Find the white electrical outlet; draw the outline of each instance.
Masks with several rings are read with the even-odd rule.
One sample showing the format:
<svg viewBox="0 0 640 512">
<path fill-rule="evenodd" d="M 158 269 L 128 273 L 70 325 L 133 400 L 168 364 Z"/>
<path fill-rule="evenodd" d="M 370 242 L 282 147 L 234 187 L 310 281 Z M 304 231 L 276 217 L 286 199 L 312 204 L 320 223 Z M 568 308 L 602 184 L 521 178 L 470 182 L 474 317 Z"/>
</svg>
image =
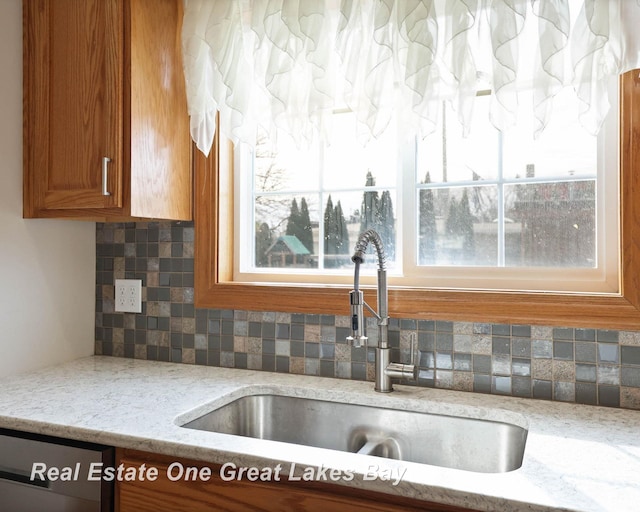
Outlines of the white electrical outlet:
<svg viewBox="0 0 640 512">
<path fill-rule="evenodd" d="M 125 312 L 142 313 L 142 308 L 141 292 L 142 290 L 142 281 L 138 279 L 115 279 L 115 311 Z"/>
</svg>

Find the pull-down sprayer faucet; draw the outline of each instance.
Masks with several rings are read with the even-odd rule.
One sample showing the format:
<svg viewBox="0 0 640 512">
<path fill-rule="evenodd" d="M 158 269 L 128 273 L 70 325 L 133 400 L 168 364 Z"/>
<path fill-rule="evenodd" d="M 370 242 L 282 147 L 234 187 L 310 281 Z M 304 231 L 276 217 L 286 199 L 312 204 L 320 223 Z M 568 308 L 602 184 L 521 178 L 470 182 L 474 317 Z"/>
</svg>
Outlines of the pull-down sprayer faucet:
<svg viewBox="0 0 640 512">
<path fill-rule="evenodd" d="M 370 229 L 364 232 L 359 236 L 352 259 L 355 264 L 354 281 L 354 289 L 350 292 L 351 326 L 352 334 L 346 338 L 355 347 L 367 346 L 367 337 L 365 333 L 365 323 L 364 310 L 365 306 L 377 319 L 378 331 L 378 340 L 375 349 L 375 391 L 382 392 L 393 392 L 392 378 L 402 378 L 417 379 L 417 366 L 413 364 L 391 363 L 390 358 L 390 348 L 388 342 L 388 296 L 386 270 L 386 258 L 381 238 L 375 230 Z M 359 288 L 359 276 L 360 264 L 364 262 L 364 256 L 369 243 L 373 243 L 376 250 L 378 262 L 377 285 L 378 313 L 365 302 L 363 293 Z M 414 350 L 412 346 L 412 361 L 414 358 Z"/>
</svg>

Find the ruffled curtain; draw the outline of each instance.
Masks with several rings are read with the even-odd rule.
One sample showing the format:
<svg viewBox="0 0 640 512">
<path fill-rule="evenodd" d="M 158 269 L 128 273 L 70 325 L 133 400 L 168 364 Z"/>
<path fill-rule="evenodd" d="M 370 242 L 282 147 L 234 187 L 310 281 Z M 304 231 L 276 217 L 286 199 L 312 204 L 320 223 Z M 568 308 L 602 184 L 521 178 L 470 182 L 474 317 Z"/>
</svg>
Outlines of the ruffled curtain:
<svg viewBox="0 0 640 512">
<path fill-rule="evenodd" d="M 640 0 L 185 0 L 182 40 L 192 138 L 206 155 L 210 151 L 218 112 L 221 131 L 235 142 L 253 142 L 258 125 L 269 131 L 285 130 L 301 145 L 330 130 L 332 110 L 347 107 L 355 112 L 363 137 L 378 137 L 396 115 L 411 132 L 424 136 L 434 129 L 443 100 L 451 102 L 463 127 L 468 131 L 477 90 L 492 89 L 491 123 L 502 131 L 516 123 L 519 91 L 532 91 L 536 135 L 542 131 L 552 115 L 554 95 L 571 84 L 582 105 L 580 115 L 583 126 L 596 134 L 609 108 L 606 83 L 610 77 L 640 66 Z"/>
</svg>

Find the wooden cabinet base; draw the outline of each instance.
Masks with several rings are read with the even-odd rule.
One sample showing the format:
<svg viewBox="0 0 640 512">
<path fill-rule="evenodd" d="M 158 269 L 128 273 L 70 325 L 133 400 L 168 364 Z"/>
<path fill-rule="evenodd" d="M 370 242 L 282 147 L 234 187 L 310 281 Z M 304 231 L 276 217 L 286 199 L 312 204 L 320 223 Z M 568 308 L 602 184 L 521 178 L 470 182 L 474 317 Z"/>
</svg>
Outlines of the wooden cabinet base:
<svg viewBox="0 0 640 512">
<path fill-rule="evenodd" d="M 172 511 L 193 512 L 218 511 L 243 512 L 248 510 L 269 512 L 299 511 L 320 512 L 346 510 L 350 511 L 373 512 L 427 511 L 438 512 L 461 512 L 467 509 L 409 499 L 332 484 L 316 482 L 293 482 L 285 480 L 264 482 L 243 480 L 223 481 L 219 475 L 220 466 L 196 461 L 130 450 L 118 449 L 115 464 L 121 465 L 137 477 L 116 483 L 116 512 L 143 512 Z M 170 465 L 177 463 L 184 468 L 211 469 L 210 478 L 203 478 L 170 480 L 167 476 Z M 139 476 L 147 474 L 151 467 L 158 470 L 153 480 Z M 178 469 L 170 473 L 176 476 L 180 473 Z"/>
</svg>

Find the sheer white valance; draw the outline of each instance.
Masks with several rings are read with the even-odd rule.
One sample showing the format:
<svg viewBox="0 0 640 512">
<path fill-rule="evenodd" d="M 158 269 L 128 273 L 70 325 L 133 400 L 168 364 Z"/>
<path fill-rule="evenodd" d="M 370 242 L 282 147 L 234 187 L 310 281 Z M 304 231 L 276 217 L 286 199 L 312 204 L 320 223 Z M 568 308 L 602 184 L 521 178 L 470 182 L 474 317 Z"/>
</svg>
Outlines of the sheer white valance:
<svg viewBox="0 0 640 512">
<path fill-rule="evenodd" d="M 491 122 L 499 129 L 506 129 L 516 121 L 519 91 L 533 91 L 531 106 L 535 119 L 534 132 L 543 130 L 553 112 L 553 97 L 562 88 L 571 85 L 582 102 L 581 121 L 590 132 L 597 132 L 609 107 L 606 85 L 609 77 L 640 66 L 640 0 L 185 0 L 182 40 L 192 138 L 205 154 L 211 149 L 218 111 L 221 131 L 235 142 L 253 141 L 257 126 L 270 130 L 277 128 L 289 133 L 301 144 L 330 129 L 330 115 L 334 109 L 347 107 L 355 112 L 365 136 L 376 137 L 386 129 L 394 115 L 399 116 L 404 126 L 423 136 L 433 131 L 442 101 L 450 101 L 463 127 L 469 128 L 476 91 L 486 89 L 492 90 Z"/>
</svg>

